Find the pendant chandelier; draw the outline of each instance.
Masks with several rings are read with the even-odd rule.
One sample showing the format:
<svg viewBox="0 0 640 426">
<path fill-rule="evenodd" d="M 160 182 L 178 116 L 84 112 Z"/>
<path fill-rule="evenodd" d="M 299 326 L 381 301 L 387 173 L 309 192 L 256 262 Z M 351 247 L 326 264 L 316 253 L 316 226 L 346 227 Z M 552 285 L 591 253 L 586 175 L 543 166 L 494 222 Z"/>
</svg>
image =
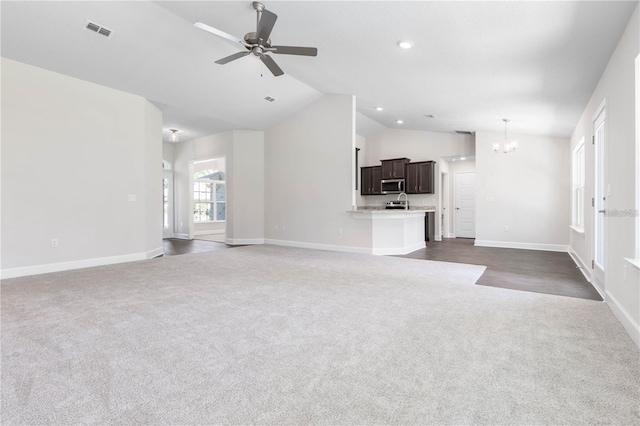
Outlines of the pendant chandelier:
<svg viewBox="0 0 640 426">
<path fill-rule="evenodd" d="M 507 153 L 514 151 L 518 148 L 518 140 L 510 140 L 508 136 L 507 127 L 507 123 L 511 120 L 507 119 L 503 119 L 505 125 L 504 140 L 500 142 L 493 143 L 493 151 L 496 153 L 500 152 Z"/>
</svg>

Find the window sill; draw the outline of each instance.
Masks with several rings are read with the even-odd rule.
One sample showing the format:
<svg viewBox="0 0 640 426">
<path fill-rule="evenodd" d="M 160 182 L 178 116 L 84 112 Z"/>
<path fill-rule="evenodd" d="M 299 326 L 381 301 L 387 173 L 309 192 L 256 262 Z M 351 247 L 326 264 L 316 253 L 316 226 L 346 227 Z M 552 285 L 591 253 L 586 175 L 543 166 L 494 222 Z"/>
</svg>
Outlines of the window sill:
<svg viewBox="0 0 640 426">
<path fill-rule="evenodd" d="M 576 233 L 583 237 L 584 237 L 585 233 L 584 229 L 583 227 L 579 227 L 572 225 L 570 225 L 570 228 Z"/>
<path fill-rule="evenodd" d="M 194 224 L 204 224 L 219 223 L 223 223 L 226 221 L 224 220 L 216 220 L 212 221 L 194 221 Z"/>
<path fill-rule="evenodd" d="M 631 264 L 633 268 L 640 272 L 640 259 L 624 258 L 627 262 Z"/>
</svg>

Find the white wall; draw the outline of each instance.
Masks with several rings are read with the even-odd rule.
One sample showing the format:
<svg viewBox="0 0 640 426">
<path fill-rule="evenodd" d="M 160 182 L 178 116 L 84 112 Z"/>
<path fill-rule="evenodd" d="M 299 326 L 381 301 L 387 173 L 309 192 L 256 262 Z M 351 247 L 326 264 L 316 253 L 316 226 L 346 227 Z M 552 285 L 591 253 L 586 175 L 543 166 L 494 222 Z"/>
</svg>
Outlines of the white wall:
<svg viewBox="0 0 640 426">
<path fill-rule="evenodd" d="M 162 145 L 162 159 L 171 163 L 173 168 L 174 159 L 175 143 L 169 143 L 163 142 Z"/>
<path fill-rule="evenodd" d="M 549 250 L 567 251 L 569 242 L 570 200 L 570 144 L 568 139 L 521 135 L 509 135 L 518 141 L 519 147 L 514 153 L 493 153 L 492 144 L 504 138 L 504 134 L 494 133 L 476 132 L 476 244 Z M 509 231 L 505 233 L 504 226 L 509 226 Z"/>
<path fill-rule="evenodd" d="M 234 244 L 251 244 L 264 242 L 265 192 L 265 141 L 263 132 L 249 131 L 233 131 L 233 153 L 231 166 L 227 174 L 232 173 L 230 179 L 229 202 L 232 206 L 233 211 L 231 222 L 227 224 L 227 242 Z M 229 168 L 229 158 L 227 164 Z"/>
<path fill-rule="evenodd" d="M 190 162 L 215 158 L 226 158 L 227 194 L 227 218 L 226 222 L 227 242 L 231 244 L 263 243 L 264 235 L 264 204 L 263 200 L 264 184 L 264 136 L 262 132 L 250 131 L 229 131 L 176 144 L 175 149 L 174 183 L 175 187 L 176 235 L 185 238 L 189 233 L 189 220 L 193 212 L 190 200 Z"/>
<path fill-rule="evenodd" d="M 161 166 L 162 114 L 157 108 L 141 97 L 3 58 L 2 63 L 2 227 L 2 277 L 17 276 L 146 258 L 162 253 Z M 58 239 L 58 247 L 51 247 L 52 238 Z M 136 202 L 128 201 L 128 195 L 135 195 Z"/>
<path fill-rule="evenodd" d="M 370 221 L 356 221 L 347 211 L 353 208 L 355 133 L 355 101 L 353 96 L 343 95 L 326 95 L 283 121 L 265 131 L 265 235 L 269 243 L 348 250 L 354 247 L 371 247 L 371 236 Z"/>
<path fill-rule="evenodd" d="M 611 192 L 606 205 L 607 211 L 635 211 L 635 193 L 637 182 L 635 176 L 635 159 L 640 153 L 635 152 L 636 125 L 640 112 L 636 109 L 634 96 L 635 74 L 635 59 L 640 52 L 639 8 L 637 6 L 627 27 L 581 117 L 571 138 L 572 149 L 584 137 L 586 145 L 585 236 L 572 233 L 571 248 L 589 270 L 593 258 L 594 220 L 595 213 L 590 201 L 594 194 L 594 146 L 590 143 L 593 133 L 593 116 L 600 104 L 606 99 L 607 105 L 607 142 L 605 187 L 610 185 Z M 638 272 L 623 258 L 633 258 L 635 250 L 635 218 L 631 215 L 607 216 L 605 250 L 606 276 L 605 285 L 607 302 L 637 343 L 640 344 L 640 278 Z"/>
</svg>

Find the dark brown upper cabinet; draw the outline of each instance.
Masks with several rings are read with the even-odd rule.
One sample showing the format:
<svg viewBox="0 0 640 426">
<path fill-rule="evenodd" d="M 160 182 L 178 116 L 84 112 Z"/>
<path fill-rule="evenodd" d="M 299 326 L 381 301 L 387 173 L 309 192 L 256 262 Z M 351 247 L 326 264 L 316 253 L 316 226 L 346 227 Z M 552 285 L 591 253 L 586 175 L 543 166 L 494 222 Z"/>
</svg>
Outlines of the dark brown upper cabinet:
<svg viewBox="0 0 640 426">
<path fill-rule="evenodd" d="M 361 195 L 381 195 L 382 166 L 375 166 L 373 167 L 361 167 L 361 179 L 360 186 Z"/>
<path fill-rule="evenodd" d="M 434 161 L 426 161 L 424 162 L 409 163 L 406 167 L 406 193 L 411 194 L 434 194 Z"/>
<path fill-rule="evenodd" d="M 406 173 L 406 166 L 411 160 L 407 158 L 399 158 L 397 159 L 381 160 L 382 166 L 382 179 L 405 179 Z"/>
</svg>

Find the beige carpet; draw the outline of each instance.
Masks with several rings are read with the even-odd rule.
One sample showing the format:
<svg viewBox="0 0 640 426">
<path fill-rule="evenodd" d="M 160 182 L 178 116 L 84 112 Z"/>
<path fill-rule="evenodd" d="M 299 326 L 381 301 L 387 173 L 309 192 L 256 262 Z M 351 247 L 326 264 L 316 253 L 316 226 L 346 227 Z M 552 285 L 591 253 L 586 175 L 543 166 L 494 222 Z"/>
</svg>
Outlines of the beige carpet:
<svg viewBox="0 0 640 426">
<path fill-rule="evenodd" d="M 251 424 L 602 424 L 639 425 L 640 379 L 638 350 L 604 303 L 472 285 L 484 269 L 479 266 L 263 246 L 255 246 L 2 281 L 2 424 Z"/>
</svg>

